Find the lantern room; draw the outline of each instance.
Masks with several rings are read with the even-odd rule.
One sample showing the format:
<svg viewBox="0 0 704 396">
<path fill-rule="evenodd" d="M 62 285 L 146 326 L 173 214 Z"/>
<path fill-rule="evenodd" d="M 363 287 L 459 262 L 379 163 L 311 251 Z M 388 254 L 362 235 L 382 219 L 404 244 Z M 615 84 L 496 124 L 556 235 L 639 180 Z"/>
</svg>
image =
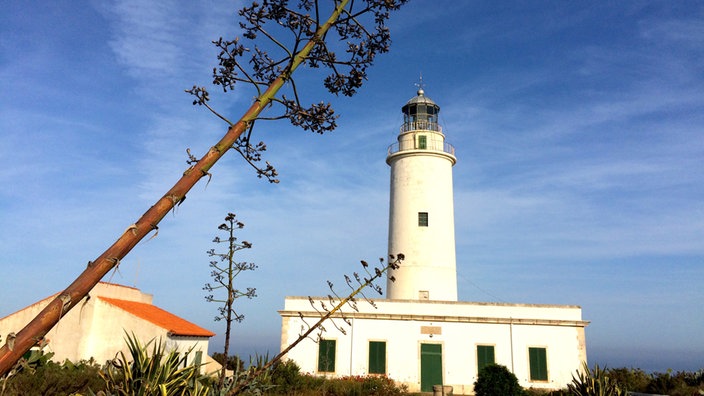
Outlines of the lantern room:
<svg viewBox="0 0 704 396">
<path fill-rule="evenodd" d="M 404 116 L 404 122 L 402 132 L 417 130 L 422 130 L 441 131 L 438 122 L 438 114 L 440 110 L 439 106 L 429 98 L 425 96 L 423 89 L 419 89 L 416 96 L 411 99 L 401 108 Z"/>
</svg>

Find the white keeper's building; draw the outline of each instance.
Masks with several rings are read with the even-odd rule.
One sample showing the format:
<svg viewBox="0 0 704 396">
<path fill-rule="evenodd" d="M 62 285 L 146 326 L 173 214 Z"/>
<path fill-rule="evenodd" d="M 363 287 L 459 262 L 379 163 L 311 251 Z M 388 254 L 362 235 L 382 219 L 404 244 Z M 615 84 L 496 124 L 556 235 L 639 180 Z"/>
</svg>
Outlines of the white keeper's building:
<svg viewBox="0 0 704 396">
<path fill-rule="evenodd" d="M 388 272 L 386 299 L 374 300 L 377 309 L 362 301 L 357 304 L 359 312 L 346 308 L 344 315 L 350 322 L 349 326 L 337 316 L 337 324 L 346 328 L 345 334 L 328 324 L 317 343 L 308 338 L 290 352 L 287 357 L 297 362 L 303 372 L 334 376 L 385 375 L 400 383 L 406 384 L 411 392 L 430 392 L 451 386 L 454 394 L 472 395 L 478 371 L 487 364 L 496 363 L 509 367 L 524 388 L 558 389 L 565 387 L 586 359 L 585 328 L 589 322 L 582 320 L 580 306 L 463 302 L 457 301 L 452 168 L 456 161 L 454 147 L 447 143 L 438 121 L 439 106 L 420 90 L 402 108 L 404 119 L 397 142 L 390 146 L 386 161 L 391 168 L 388 254 L 402 253 L 406 256 L 399 269 Z M 314 323 L 320 316 L 311 306 L 308 297 L 286 297 L 282 317 L 282 349 L 298 338 L 302 328 Z"/>
</svg>

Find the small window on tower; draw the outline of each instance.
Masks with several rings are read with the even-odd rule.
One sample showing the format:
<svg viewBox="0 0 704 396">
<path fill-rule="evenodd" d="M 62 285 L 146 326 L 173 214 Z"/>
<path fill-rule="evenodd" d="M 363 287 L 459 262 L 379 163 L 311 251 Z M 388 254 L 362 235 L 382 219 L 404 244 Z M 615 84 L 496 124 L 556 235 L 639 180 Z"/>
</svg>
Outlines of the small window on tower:
<svg viewBox="0 0 704 396">
<path fill-rule="evenodd" d="M 421 227 L 428 227 L 428 212 L 419 212 L 418 215 L 418 225 Z"/>
<path fill-rule="evenodd" d="M 427 136 L 423 135 L 419 135 L 421 136 L 418 136 L 418 148 L 421 149 L 427 149 Z"/>
</svg>

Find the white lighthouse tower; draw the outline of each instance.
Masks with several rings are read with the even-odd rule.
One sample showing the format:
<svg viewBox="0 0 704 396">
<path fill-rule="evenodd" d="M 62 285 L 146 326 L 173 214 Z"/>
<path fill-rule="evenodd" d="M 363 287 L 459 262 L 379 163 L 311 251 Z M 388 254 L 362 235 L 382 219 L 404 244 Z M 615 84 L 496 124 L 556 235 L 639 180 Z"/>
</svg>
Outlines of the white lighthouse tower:
<svg viewBox="0 0 704 396">
<path fill-rule="evenodd" d="M 422 88 L 402 108 L 404 119 L 397 141 L 389 147 L 386 163 L 391 166 L 390 191 L 390 203 L 388 247 L 389 254 L 403 253 L 406 257 L 400 268 L 389 272 L 387 282 L 387 299 L 398 299 L 457 301 L 457 292 L 452 168 L 456 161 L 454 147 L 447 143 L 438 121 L 439 106 L 426 96 Z"/>
</svg>

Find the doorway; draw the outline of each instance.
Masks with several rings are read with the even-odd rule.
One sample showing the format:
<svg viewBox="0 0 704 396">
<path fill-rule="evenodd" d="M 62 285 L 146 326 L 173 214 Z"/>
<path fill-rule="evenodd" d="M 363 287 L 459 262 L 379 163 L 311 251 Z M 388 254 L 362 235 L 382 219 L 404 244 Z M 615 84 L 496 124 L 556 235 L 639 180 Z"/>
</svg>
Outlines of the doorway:
<svg viewBox="0 0 704 396">
<path fill-rule="evenodd" d="M 433 392 L 433 385 L 443 385 L 442 366 L 442 344 L 425 344 L 421 343 L 420 348 L 421 346 L 421 392 Z"/>
</svg>

